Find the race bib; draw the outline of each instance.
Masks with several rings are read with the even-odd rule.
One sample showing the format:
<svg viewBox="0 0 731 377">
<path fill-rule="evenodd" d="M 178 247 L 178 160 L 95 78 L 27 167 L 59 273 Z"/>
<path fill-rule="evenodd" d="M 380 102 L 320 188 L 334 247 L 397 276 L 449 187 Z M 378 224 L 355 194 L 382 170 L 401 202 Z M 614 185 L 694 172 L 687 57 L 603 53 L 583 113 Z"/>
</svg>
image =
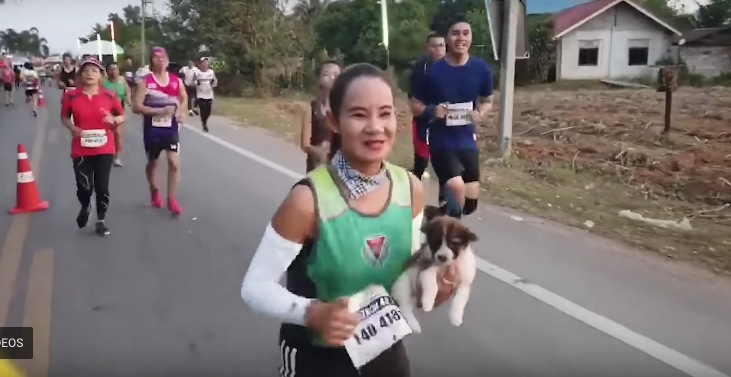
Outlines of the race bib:
<svg viewBox="0 0 731 377">
<path fill-rule="evenodd" d="M 473 102 L 463 102 L 465 103 L 447 104 L 446 126 L 464 126 L 472 123 L 471 117 L 471 113 L 473 110 Z"/>
<path fill-rule="evenodd" d="M 108 140 L 107 135 L 105 130 L 85 130 L 81 132 L 81 146 L 87 148 L 98 148 L 106 145 Z"/>
<path fill-rule="evenodd" d="M 406 336 L 413 332 L 403 317 L 399 308 L 394 300 L 382 286 L 371 286 L 349 298 L 350 310 L 359 314 L 361 319 L 352 337 L 345 341 L 344 345 L 355 367 L 360 368 L 374 359 Z"/>
<path fill-rule="evenodd" d="M 172 117 L 170 116 L 157 116 L 152 118 L 152 127 L 168 128 L 172 127 Z"/>
</svg>

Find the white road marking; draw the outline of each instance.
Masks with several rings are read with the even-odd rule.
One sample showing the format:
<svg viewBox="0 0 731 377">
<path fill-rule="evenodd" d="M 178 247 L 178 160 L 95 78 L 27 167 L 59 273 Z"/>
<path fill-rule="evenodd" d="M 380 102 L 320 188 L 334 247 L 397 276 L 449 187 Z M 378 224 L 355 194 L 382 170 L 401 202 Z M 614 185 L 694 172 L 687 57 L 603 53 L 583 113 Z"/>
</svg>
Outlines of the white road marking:
<svg viewBox="0 0 731 377">
<path fill-rule="evenodd" d="M 731 377 L 704 363 L 681 353 L 630 329 L 608 318 L 587 309 L 538 285 L 526 282 L 520 277 L 477 256 L 477 266 L 479 270 L 496 279 L 507 284 L 573 318 L 630 346 L 692 377 Z M 282 166 L 259 155 L 184 123 L 184 127 L 232 151 L 296 180 L 304 177 L 304 175 Z"/>
</svg>

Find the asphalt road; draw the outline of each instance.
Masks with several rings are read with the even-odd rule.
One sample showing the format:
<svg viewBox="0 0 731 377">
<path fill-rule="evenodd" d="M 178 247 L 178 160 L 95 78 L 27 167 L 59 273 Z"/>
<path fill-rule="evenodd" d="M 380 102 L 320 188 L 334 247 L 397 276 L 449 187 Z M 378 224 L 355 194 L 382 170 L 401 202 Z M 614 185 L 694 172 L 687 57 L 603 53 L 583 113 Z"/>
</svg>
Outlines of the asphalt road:
<svg viewBox="0 0 731 377">
<path fill-rule="evenodd" d="M 214 118 L 210 135 L 199 133 L 195 118 L 182 134 L 182 176 L 179 198 L 185 212 L 179 220 L 149 206 L 139 116 L 129 114 L 124 155 L 125 167 L 113 169 L 109 221 L 112 234 L 101 240 L 90 229 L 79 231 L 73 223 L 77 210 L 69 151 L 69 137 L 58 120 L 60 94 L 51 89 L 45 94 L 49 105 L 35 120 L 18 96 L 15 108 L 0 108 L 0 205 L 8 209 L 15 203 L 16 145 L 23 142 L 28 149 L 42 197 L 50 202 L 50 210 L 32 215 L 0 215 L 0 236 L 5 236 L 0 261 L 0 326 L 33 325 L 36 331 L 34 360 L 21 363 L 34 376 L 96 375 L 115 376 L 201 376 L 275 376 L 279 365 L 276 322 L 251 314 L 238 295 L 242 278 L 271 214 L 304 167 L 304 159 L 294 146 L 257 129 L 237 127 L 222 118 Z M 731 376 L 731 283 L 685 266 L 627 249 L 584 233 L 529 219 L 517 221 L 502 209 L 483 208 L 467 222 L 482 238 L 476 247 L 481 266 L 462 328 L 451 327 L 444 309 L 422 317 L 423 334 L 408 337 L 414 376 L 481 375 L 532 377 L 563 376 Z"/>
</svg>

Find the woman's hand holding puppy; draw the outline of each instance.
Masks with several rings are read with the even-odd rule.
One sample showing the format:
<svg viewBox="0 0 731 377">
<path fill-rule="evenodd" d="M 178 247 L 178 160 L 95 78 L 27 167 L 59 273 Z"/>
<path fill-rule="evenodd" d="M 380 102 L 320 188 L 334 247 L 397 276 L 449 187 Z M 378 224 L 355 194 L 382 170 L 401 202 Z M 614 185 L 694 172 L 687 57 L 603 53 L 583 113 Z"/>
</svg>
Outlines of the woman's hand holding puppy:
<svg viewBox="0 0 731 377">
<path fill-rule="evenodd" d="M 458 276 L 458 270 L 456 264 L 452 264 L 441 268 L 437 271 L 437 280 L 438 290 L 433 307 L 439 307 L 451 298 L 455 292 L 456 280 Z M 417 306 L 420 308 L 423 306 L 420 299 Z"/>
<path fill-rule="evenodd" d="M 435 301 L 435 307 L 439 307 L 453 296 L 458 276 L 458 272 L 457 265 L 453 263 L 443 268 L 440 268 L 437 275 L 438 292 Z"/>
<path fill-rule="evenodd" d="M 360 319 L 358 315 L 350 312 L 348 309 L 348 299 L 340 299 L 332 303 L 326 303 L 317 301 L 313 301 L 308 308 L 306 312 L 305 319 L 306 325 L 317 333 L 328 346 L 338 347 L 343 345 L 344 342 L 351 337 Z"/>
</svg>

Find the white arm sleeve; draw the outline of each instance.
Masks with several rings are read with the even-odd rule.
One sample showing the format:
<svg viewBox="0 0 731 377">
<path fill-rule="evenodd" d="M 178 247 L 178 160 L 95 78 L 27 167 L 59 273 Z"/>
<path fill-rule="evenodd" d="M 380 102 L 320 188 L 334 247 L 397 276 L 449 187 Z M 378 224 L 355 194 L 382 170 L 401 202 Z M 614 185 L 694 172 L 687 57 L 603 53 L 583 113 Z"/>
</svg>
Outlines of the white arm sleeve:
<svg viewBox="0 0 731 377">
<path fill-rule="evenodd" d="M 421 211 L 413 218 L 412 225 L 412 254 L 416 252 L 421 246 L 424 240 L 424 236 L 421 231 L 421 229 L 423 218 L 423 211 Z"/>
<path fill-rule="evenodd" d="M 244 301 L 250 306 L 253 311 L 273 317 L 285 323 L 304 325 L 306 310 L 312 300 L 293 294 L 279 283 L 287 269 L 301 251 L 302 245 L 285 239 L 276 232 L 269 223 L 266 228 L 264 235 L 252 260 L 244 278 L 241 289 L 241 295 Z"/>
</svg>

